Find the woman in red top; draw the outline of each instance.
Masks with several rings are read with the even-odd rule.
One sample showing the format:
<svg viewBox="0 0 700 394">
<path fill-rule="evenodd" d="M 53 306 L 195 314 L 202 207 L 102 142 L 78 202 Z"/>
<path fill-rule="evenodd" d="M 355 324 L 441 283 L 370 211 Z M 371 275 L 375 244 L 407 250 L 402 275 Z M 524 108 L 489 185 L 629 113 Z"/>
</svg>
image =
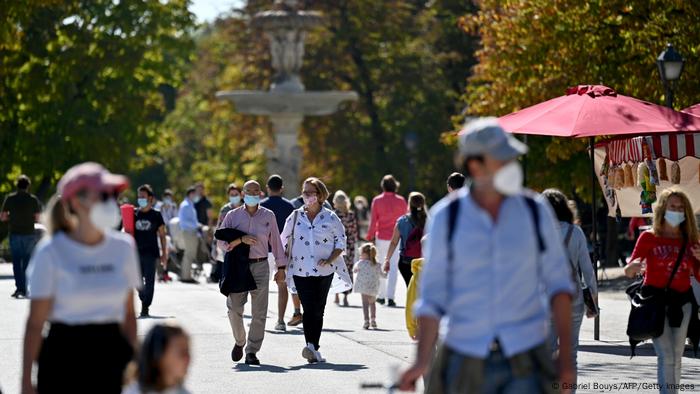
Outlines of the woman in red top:
<svg viewBox="0 0 700 394">
<path fill-rule="evenodd" d="M 652 229 L 641 234 L 632 254 L 631 261 L 625 268 L 625 274 L 630 278 L 640 273 L 644 274 L 643 291 L 651 292 L 663 290 L 667 284 L 685 239 L 686 245 L 680 265 L 671 283 L 666 299 L 667 306 L 666 319 L 663 334 L 652 341 L 657 355 L 657 375 L 661 393 L 676 392 L 674 385 L 679 385 L 681 376 L 681 361 L 691 315 L 693 299 L 690 276 L 700 277 L 700 245 L 698 241 L 698 232 L 693 209 L 687 196 L 680 190 L 672 188 L 663 191 L 660 195 L 653 222 Z"/>
</svg>

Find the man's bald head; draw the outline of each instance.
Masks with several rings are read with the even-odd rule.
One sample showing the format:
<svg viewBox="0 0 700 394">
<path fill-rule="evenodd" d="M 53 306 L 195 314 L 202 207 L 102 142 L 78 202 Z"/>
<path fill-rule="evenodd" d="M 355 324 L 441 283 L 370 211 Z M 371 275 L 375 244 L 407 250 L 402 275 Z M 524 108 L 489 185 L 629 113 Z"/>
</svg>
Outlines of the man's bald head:
<svg viewBox="0 0 700 394">
<path fill-rule="evenodd" d="M 261 192 L 261 187 L 259 183 L 257 181 L 253 180 L 249 180 L 244 184 L 243 189 L 243 190 L 246 195 L 253 196 L 259 196 Z"/>
</svg>

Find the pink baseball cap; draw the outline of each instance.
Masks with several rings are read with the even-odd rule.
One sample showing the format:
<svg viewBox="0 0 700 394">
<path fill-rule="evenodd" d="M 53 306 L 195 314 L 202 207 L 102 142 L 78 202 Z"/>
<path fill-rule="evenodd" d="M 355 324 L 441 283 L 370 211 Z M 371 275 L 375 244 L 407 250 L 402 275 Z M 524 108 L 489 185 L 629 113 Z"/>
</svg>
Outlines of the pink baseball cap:
<svg viewBox="0 0 700 394">
<path fill-rule="evenodd" d="M 86 162 L 74 166 L 65 173 L 58 183 L 57 190 L 62 200 L 66 200 L 72 197 L 81 190 L 91 190 L 99 192 L 120 193 L 129 187 L 129 181 L 125 176 L 111 173 L 100 164 L 93 162 Z"/>
</svg>

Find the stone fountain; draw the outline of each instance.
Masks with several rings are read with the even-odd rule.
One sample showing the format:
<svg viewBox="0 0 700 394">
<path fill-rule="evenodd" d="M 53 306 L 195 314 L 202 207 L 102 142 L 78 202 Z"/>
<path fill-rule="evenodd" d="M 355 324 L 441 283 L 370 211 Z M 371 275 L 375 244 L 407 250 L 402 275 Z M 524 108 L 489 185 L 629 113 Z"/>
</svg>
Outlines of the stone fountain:
<svg viewBox="0 0 700 394">
<path fill-rule="evenodd" d="M 217 98 L 234 101 L 238 113 L 269 116 L 275 136 L 275 148 L 267 152 L 267 169 L 269 174 L 278 173 L 284 178 L 287 197 L 295 197 L 299 194 L 300 184 L 299 174 L 301 166 L 302 152 L 297 142 L 299 129 L 305 116 L 320 116 L 329 115 L 337 111 L 341 102 L 357 100 L 357 93 L 353 91 L 306 91 L 299 75 L 303 60 L 306 31 L 323 23 L 319 12 L 300 10 L 296 0 L 276 0 L 275 9 L 256 14 L 252 20 L 253 27 L 261 28 L 269 41 L 273 68 L 275 72 L 269 91 L 255 91 L 241 90 L 216 92 Z"/>
</svg>

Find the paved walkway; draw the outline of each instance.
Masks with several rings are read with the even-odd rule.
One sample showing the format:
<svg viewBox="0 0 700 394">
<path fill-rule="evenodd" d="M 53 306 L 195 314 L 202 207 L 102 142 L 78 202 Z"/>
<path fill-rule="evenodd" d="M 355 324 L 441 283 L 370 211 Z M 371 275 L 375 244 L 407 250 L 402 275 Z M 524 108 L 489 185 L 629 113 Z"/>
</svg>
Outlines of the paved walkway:
<svg viewBox="0 0 700 394">
<path fill-rule="evenodd" d="M 226 314 L 225 299 L 212 284 L 189 285 L 174 283 L 165 285 L 157 284 L 151 313 L 156 317 L 138 321 L 140 335 L 144 334 L 152 324 L 173 318 L 191 333 L 193 358 L 187 385 L 194 393 L 249 393 L 254 392 L 277 393 L 358 393 L 362 382 L 386 382 L 393 366 L 406 367 L 415 348 L 405 331 L 403 308 L 378 307 L 379 330 L 364 330 L 359 295 L 351 295 L 351 308 L 338 307 L 329 300 L 325 329 L 322 338 L 322 352 L 329 362 L 325 364 L 309 365 L 300 357 L 304 341 L 299 329 L 291 328 L 285 335 L 272 332 L 276 316 L 276 294 L 271 295 L 265 342 L 259 356 L 263 365 L 254 368 L 231 362 L 230 353 L 233 342 Z M 631 386 L 625 389 L 607 389 L 610 385 L 625 383 L 656 383 L 656 361 L 651 344 L 641 345 L 638 356 L 630 360 L 625 331 L 628 306 L 624 293 L 618 290 L 627 280 L 614 279 L 601 295 L 602 318 L 601 341 L 593 341 L 593 320 L 586 320 L 583 325 L 581 347 L 579 354 L 580 383 L 590 385 L 579 393 L 618 392 L 655 392 L 651 390 Z M 12 299 L 13 284 L 10 264 L 0 264 L 0 375 L 0 386 L 4 393 L 17 393 L 19 388 L 22 339 L 29 301 Z M 683 383 L 695 385 L 695 392 L 700 391 L 700 359 L 693 359 L 688 351 L 683 361 Z M 405 287 L 400 282 L 397 302 L 403 307 L 405 300 Z M 618 276 L 614 271 L 608 270 L 609 277 Z"/>
</svg>

